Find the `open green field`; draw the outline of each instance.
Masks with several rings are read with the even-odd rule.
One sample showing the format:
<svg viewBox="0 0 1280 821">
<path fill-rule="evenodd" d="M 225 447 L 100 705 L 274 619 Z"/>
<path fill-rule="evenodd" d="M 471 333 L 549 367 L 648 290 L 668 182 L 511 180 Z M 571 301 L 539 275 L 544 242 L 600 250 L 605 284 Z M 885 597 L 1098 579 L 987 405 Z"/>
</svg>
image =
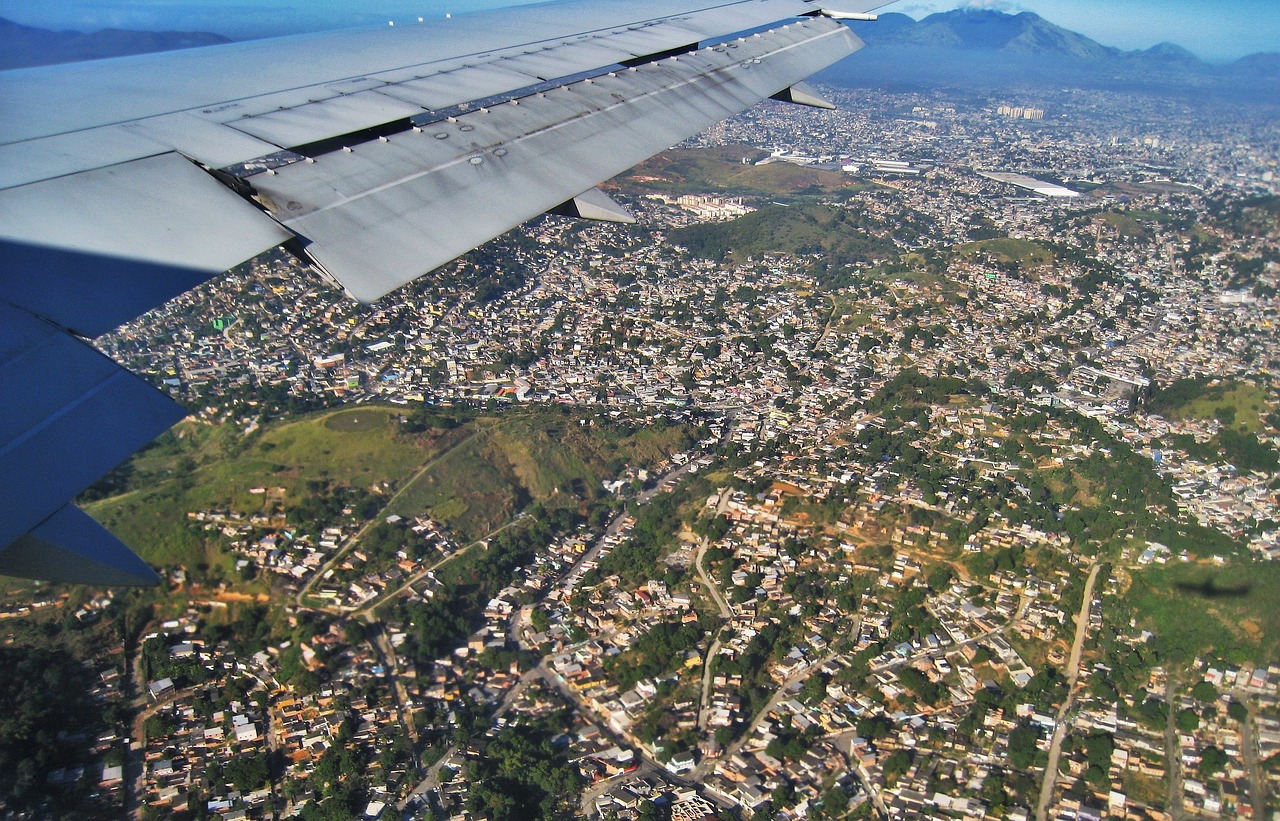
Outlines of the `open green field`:
<svg viewBox="0 0 1280 821">
<path fill-rule="evenodd" d="M 435 429 L 419 434 L 402 432 L 397 419 L 401 409 L 368 406 L 321 413 L 273 425 L 247 437 L 235 428 L 186 423 L 134 458 L 124 471 L 123 492 L 83 505 L 87 511 L 153 564 L 227 564 L 226 557 L 189 524 L 189 511 L 234 511 L 248 515 L 289 511 L 313 495 L 343 488 L 398 495 L 390 509 L 405 516 L 426 513 L 455 529 L 461 538 L 472 540 L 503 524 L 532 501 L 580 505 L 601 495 L 601 480 L 614 477 L 624 465 L 651 465 L 690 443 L 688 428 L 671 426 L 634 430 L 599 421 L 585 428 L 576 415 L 557 410 L 519 409 L 495 418 L 482 418 L 447 430 Z"/>
<path fill-rule="evenodd" d="M 519 415 L 509 415 L 484 429 L 433 463 L 416 478 L 391 505 L 391 511 L 407 517 L 425 513 L 447 525 L 466 540 L 479 538 L 506 522 L 533 500 L 551 505 L 579 505 L 602 495 L 601 481 L 614 477 L 623 465 L 651 465 L 688 443 L 684 428 L 644 429 L 629 433 L 583 428 L 575 417 L 552 411 L 534 411 Z"/>
<path fill-rule="evenodd" d="M 200 540 L 187 526 L 187 512 L 203 510 L 233 510 L 250 514 L 267 510 L 269 505 L 281 506 L 287 514 L 291 502 L 312 492 L 309 482 L 368 489 L 377 482 L 401 483 L 448 442 L 431 437 L 401 435 L 392 421 L 390 408 L 360 408 L 323 413 L 268 427 L 260 433 L 245 438 L 236 430 L 186 422 L 134 459 L 128 492 L 84 505 L 86 510 L 152 563 L 189 562 L 192 551 L 201 552 Z M 284 488 L 284 494 L 250 494 L 254 488 Z"/>
<path fill-rule="evenodd" d="M 1207 652 L 1238 663 L 1273 661 L 1280 652 L 1280 610 L 1275 606 L 1280 600 L 1280 565 L 1241 559 L 1222 566 L 1203 564 L 1173 564 L 1163 567 L 1149 567 L 1133 571 L 1134 581 L 1126 596 L 1138 619 L 1138 625 L 1155 633 L 1163 654 L 1185 663 L 1197 654 Z"/>
<path fill-rule="evenodd" d="M 892 236 L 893 226 L 862 211 L 823 204 L 808 203 L 790 207 L 771 205 L 729 221 L 697 224 L 675 230 L 670 233 L 672 243 L 686 247 L 693 255 L 710 260 L 730 259 L 739 262 L 773 253 L 787 255 L 820 253 L 824 255 L 826 265 L 833 269 L 856 263 L 897 258 L 897 249 Z"/>
<path fill-rule="evenodd" d="M 1240 382 L 1220 382 L 1214 384 L 1208 379 L 1178 380 L 1155 393 L 1147 405 L 1147 411 L 1163 415 L 1172 420 L 1205 420 L 1218 419 L 1227 425 L 1251 433 L 1257 433 L 1263 429 L 1263 418 L 1272 409 L 1263 390 L 1252 384 Z"/>
<path fill-rule="evenodd" d="M 997 238 L 961 244 L 955 251 L 962 257 L 984 254 L 991 256 L 999 263 L 1015 263 L 1025 271 L 1053 262 L 1057 257 L 1051 250 L 1034 241 L 1008 238 Z"/>
</svg>

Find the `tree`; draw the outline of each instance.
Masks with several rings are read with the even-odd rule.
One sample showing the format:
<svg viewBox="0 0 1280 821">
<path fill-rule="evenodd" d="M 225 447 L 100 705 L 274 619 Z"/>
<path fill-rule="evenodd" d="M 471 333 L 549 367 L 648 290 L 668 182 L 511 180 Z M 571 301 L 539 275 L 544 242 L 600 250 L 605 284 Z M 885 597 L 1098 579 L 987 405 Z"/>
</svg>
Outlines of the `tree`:
<svg viewBox="0 0 1280 821">
<path fill-rule="evenodd" d="M 1232 700 L 1228 705 L 1227 711 L 1230 718 L 1238 722 L 1245 722 L 1248 718 L 1248 711 L 1246 706 L 1243 702 L 1236 700 Z"/>
<path fill-rule="evenodd" d="M 231 759 L 224 767 L 224 775 L 231 784 L 238 790 L 242 792 L 250 792 L 267 783 L 270 777 L 268 755 L 264 752 L 249 754 L 241 754 Z"/>
<path fill-rule="evenodd" d="M 1229 760 L 1226 754 L 1215 746 L 1209 746 L 1202 752 L 1200 761 L 1197 768 L 1201 777 L 1207 778 L 1225 769 Z"/>
<path fill-rule="evenodd" d="M 892 783 L 908 771 L 913 759 L 913 753 L 905 749 L 897 749 L 885 759 L 883 766 L 884 776 L 887 782 Z"/>
<path fill-rule="evenodd" d="M 1089 763 L 1102 769 L 1104 773 L 1109 769 L 1115 745 L 1113 735 L 1104 732 L 1091 735 L 1085 738 L 1086 755 Z"/>
<path fill-rule="evenodd" d="M 1157 729 L 1163 726 L 1167 719 L 1168 704 L 1157 698 L 1146 698 L 1139 706 L 1138 713 L 1143 722 L 1148 728 Z"/>
<path fill-rule="evenodd" d="M 1036 743 L 1039 736 L 1038 732 L 1028 724 L 1021 724 L 1010 733 L 1009 742 L 1009 759 L 1013 766 L 1022 769 L 1029 768 L 1034 761 L 1037 751 Z"/>
<path fill-rule="evenodd" d="M 1187 708 L 1178 712 L 1175 721 L 1177 728 L 1184 733 L 1189 733 L 1193 732 L 1199 727 L 1200 721 L 1199 715 L 1194 709 Z"/>
<path fill-rule="evenodd" d="M 1202 680 L 1195 685 L 1191 691 L 1191 695 L 1197 700 L 1203 702 L 1212 702 L 1217 700 L 1218 696 L 1218 692 L 1216 687 L 1211 682 Z"/>
</svg>

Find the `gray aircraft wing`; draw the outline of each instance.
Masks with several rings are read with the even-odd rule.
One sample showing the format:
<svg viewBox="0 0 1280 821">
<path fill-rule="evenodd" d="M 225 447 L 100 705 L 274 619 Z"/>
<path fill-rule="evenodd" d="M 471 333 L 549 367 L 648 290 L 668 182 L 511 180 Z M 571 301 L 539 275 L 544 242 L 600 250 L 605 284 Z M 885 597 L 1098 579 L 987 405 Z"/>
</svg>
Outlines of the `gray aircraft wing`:
<svg viewBox="0 0 1280 821">
<path fill-rule="evenodd" d="M 361 302 L 371 302 L 515 226 L 548 211 L 626 221 L 630 216 L 594 186 L 687 137 L 768 97 L 823 105 L 800 81 L 863 45 L 838 19 L 862 17 L 885 0 L 577 0 L 415 24 L 314 34 L 184 51 L 0 73 L 0 416 L 0 573 L 58 580 L 124 584 L 153 582 L 155 573 L 69 501 L 185 414 L 180 407 L 92 349 L 86 342 L 266 249 L 285 244 Z"/>
</svg>

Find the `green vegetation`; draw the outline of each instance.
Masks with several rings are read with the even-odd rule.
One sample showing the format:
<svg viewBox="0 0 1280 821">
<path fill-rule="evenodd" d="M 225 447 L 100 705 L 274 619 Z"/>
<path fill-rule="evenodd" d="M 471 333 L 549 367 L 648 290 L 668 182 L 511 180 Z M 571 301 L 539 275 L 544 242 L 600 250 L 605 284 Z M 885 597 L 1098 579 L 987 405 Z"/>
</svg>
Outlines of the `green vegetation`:
<svg viewBox="0 0 1280 821">
<path fill-rule="evenodd" d="M 188 527 L 187 512 L 203 510 L 230 510 L 248 513 L 290 512 L 307 500 L 343 489 L 365 489 L 383 481 L 394 485 L 407 479 L 415 469 L 450 444 L 451 433 L 402 434 L 390 420 L 390 409 L 361 408 L 313 415 L 269 426 L 247 437 L 231 426 L 213 427 L 186 422 L 134 458 L 127 486 L 117 495 L 87 504 L 85 509 L 153 564 L 216 563 L 221 555 Z M 253 488 L 284 488 L 283 495 L 251 494 Z"/>
<path fill-rule="evenodd" d="M 85 508 L 153 564 L 207 568 L 211 579 L 235 577 L 218 539 L 189 524 L 188 511 L 220 511 L 267 515 L 275 524 L 319 528 L 338 523 L 347 508 L 364 520 L 376 516 L 400 489 L 389 510 L 407 517 L 427 513 L 454 529 L 464 542 L 485 536 L 537 500 L 553 506 L 584 506 L 601 496 L 601 480 L 615 475 L 626 465 L 650 465 L 692 442 L 688 426 L 658 424 L 642 427 L 595 418 L 584 427 L 579 416 L 555 410 L 517 408 L 498 418 L 447 417 L 431 410 L 414 410 L 401 425 L 402 410 L 374 406 L 324 412 L 268 426 L 246 437 L 230 426 L 183 425 L 138 456 L 106 486 L 113 495 L 90 502 Z"/>
<path fill-rule="evenodd" d="M 1210 211 L 1215 214 L 1217 223 L 1226 229 L 1240 236 L 1264 236 L 1280 232 L 1280 196 L 1272 195 L 1246 199 L 1231 203 L 1209 202 Z"/>
<path fill-rule="evenodd" d="M 0 804 L 12 811 L 24 811 L 32 817 L 56 817 L 73 808 L 83 793 L 76 785 L 50 784 L 46 777 L 56 769 L 84 765 L 88 757 L 86 736 L 90 737 L 102 721 L 100 712 L 87 695 L 94 676 L 64 649 L 18 646 L 0 648 L 0 703 L 5 704 L 0 720 Z"/>
<path fill-rule="evenodd" d="M 730 145 L 706 148 L 680 148 L 666 151 L 643 163 L 618 180 L 627 189 L 638 193 L 659 192 L 670 194 L 702 194 L 714 192 L 730 195 L 764 195 L 815 194 L 840 190 L 857 190 L 860 186 L 840 172 L 808 168 L 783 162 L 758 165 L 753 164 L 768 155 L 763 151 L 745 146 Z"/>
<path fill-rule="evenodd" d="M 581 785 L 576 767 L 569 762 L 564 748 L 552 745 L 553 727 L 518 725 L 504 728 L 489 741 L 482 756 L 469 759 L 467 765 L 467 779 L 470 784 L 467 799 L 467 809 L 474 814 L 498 821 L 548 821 L 574 818 Z"/>
<path fill-rule="evenodd" d="M 1029 240 L 1006 238 L 993 238 L 964 244 L 957 247 L 956 252 L 961 258 L 983 255 L 993 258 L 998 264 L 1015 267 L 1019 270 L 1025 272 L 1053 262 L 1057 257 L 1053 250 L 1040 243 Z"/>
<path fill-rule="evenodd" d="M 1139 625 L 1154 632 L 1153 645 L 1161 656 L 1184 663 L 1207 650 L 1230 662 L 1264 662 L 1275 658 L 1280 651 L 1280 614 L 1273 604 L 1280 599 L 1280 568 L 1268 563 L 1239 559 L 1219 568 L 1190 564 L 1173 564 L 1160 568 L 1146 568 L 1135 573 L 1126 600 L 1134 609 Z"/>
<path fill-rule="evenodd" d="M 1202 778 L 1209 778 L 1224 770 L 1230 759 L 1225 752 L 1215 746 L 1208 746 L 1201 752 L 1201 760 L 1197 767 L 1198 773 Z"/>
<path fill-rule="evenodd" d="M 768 206 L 732 221 L 694 225 L 671 232 L 670 238 L 673 243 L 685 247 L 695 256 L 715 260 L 731 259 L 738 262 L 771 254 L 802 255 L 821 254 L 826 267 L 834 268 L 896 257 L 896 249 L 892 238 L 895 233 L 924 229 L 913 222 L 893 225 L 862 210 L 821 204 L 791 206 Z"/>
<path fill-rule="evenodd" d="M 1173 420 L 1199 419 L 1208 420 L 1214 419 L 1240 432 L 1255 434 L 1262 430 L 1264 417 L 1271 410 L 1263 391 L 1254 384 L 1229 381 L 1224 382 L 1207 376 L 1178 380 L 1155 389 L 1145 405 L 1149 413 L 1161 415 Z"/>
<path fill-rule="evenodd" d="M 639 428 L 593 419 L 591 428 L 583 428 L 577 416 L 549 410 L 535 410 L 519 413 L 512 412 L 481 429 L 422 471 L 391 506 L 391 511 L 408 517 L 425 513 L 447 525 L 466 541 L 483 537 L 536 500 L 551 506 L 571 505 L 575 507 L 598 499 L 602 493 L 601 481 L 614 476 L 624 465 L 650 465 L 691 443 L 689 428 L 661 425 Z"/>
<path fill-rule="evenodd" d="M 643 679 L 657 677 L 678 668 L 683 662 L 687 653 L 695 648 L 703 635 L 703 631 L 698 625 L 664 622 L 656 625 L 637 639 L 626 651 L 607 660 L 605 667 L 610 676 L 618 682 L 620 692 L 628 690 Z"/>
</svg>

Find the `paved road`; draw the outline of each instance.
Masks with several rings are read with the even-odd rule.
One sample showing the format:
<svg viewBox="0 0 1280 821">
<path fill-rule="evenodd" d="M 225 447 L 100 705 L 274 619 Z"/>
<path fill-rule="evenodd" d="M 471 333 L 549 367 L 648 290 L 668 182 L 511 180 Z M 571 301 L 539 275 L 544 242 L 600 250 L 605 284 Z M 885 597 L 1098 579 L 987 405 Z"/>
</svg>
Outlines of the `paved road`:
<svg viewBox="0 0 1280 821">
<path fill-rule="evenodd" d="M 1167 706 L 1167 718 L 1165 734 L 1165 744 L 1168 776 L 1167 810 L 1172 821 L 1181 821 L 1185 816 L 1182 799 L 1183 789 L 1181 763 L 1181 754 L 1176 727 L 1176 719 L 1178 696 L 1178 682 L 1171 673 L 1166 680 L 1164 695 Z"/>
<path fill-rule="evenodd" d="M 1244 691 L 1232 691 L 1231 696 L 1245 705 L 1248 710 L 1248 715 L 1242 725 L 1242 749 L 1249 785 L 1250 802 L 1253 808 L 1253 819 L 1266 819 L 1267 787 L 1265 776 L 1259 758 L 1259 746 L 1256 730 L 1256 709 L 1255 704 Z"/>
<path fill-rule="evenodd" d="M 1101 566 L 1094 563 L 1087 579 L 1080 611 L 1076 620 L 1076 635 L 1072 646 L 1067 673 L 1067 695 L 1059 709 L 1036 813 L 1036 821 L 1046 821 L 1049 806 L 1053 796 L 1062 744 L 1065 735 L 1066 717 L 1074 702 L 1080 660 L 1088 630 L 1090 610 L 1093 599 L 1093 588 Z"/>
<path fill-rule="evenodd" d="M 710 697 L 715 659 L 719 655 L 721 647 L 720 635 L 726 627 L 722 625 L 704 657 L 701 699 L 698 717 L 699 733 L 705 733 L 707 727 L 708 711 L 708 704 Z M 732 617 L 732 611 L 715 584 L 706 572 L 704 564 L 704 555 L 710 543 L 706 537 L 701 539 L 695 559 L 695 568 L 700 579 L 718 608 L 721 617 L 727 625 Z M 732 492 L 726 488 L 720 495 L 717 505 L 717 514 L 723 514 Z"/>
</svg>

